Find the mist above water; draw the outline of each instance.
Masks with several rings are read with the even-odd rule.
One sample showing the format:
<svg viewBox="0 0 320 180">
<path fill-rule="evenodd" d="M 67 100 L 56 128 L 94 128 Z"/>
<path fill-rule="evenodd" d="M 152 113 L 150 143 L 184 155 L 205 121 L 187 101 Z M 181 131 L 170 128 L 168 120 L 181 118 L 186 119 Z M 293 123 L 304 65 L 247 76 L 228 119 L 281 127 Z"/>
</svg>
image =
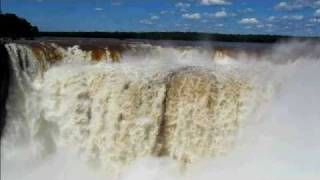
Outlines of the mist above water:
<svg viewBox="0 0 320 180">
<path fill-rule="evenodd" d="M 320 125 L 320 95 L 320 70 L 320 45 L 306 42 L 293 42 L 275 45 L 271 52 L 260 57 L 240 53 L 236 56 L 212 56 L 211 52 L 195 48 L 181 49 L 157 47 L 151 47 L 143 53 L 133 55 L 131 51 L 123 53 L 119 63 L 91 62 L 85 52 L 76 48 L 64 50 L 63 60 L 59 63 L 41 66 L 47 68 L 41 69 L 32 51 L 28 46 L 11 44 L 7 47 L 10 51 L 15 79 L 12 85 L 7 106 L 8 112 L 7 127 L 1 142 L 1 179 L 116 179 L 125 180 L 146 179 L 150 180 L 165 179 L 218 179 L 222 180 L 255 179 L 277 180 L 282 179 L 320 179 L 320 133 L 318 129 Z M 165 132 L 162 148 L 157 149 L 158 140 L 156 136 L 163 120 L 170 122 Z M 117 121 L 120 116 L 124 121 L 135 122 L 128 125 L 128 131 L 121 131 L 122 123 Z M 214 107 L 201 102 L 214 97 L 218 99 Z M 124 145 L 118 144 L 119 140 L 105 139 L 113 135 L 126 139 Z M 169 129 L 171 122 L 177 125 L 176 129 Z M 25 69 L 19 66 L 19 61 L 23 61 Z M 25 56 L 17 56 L 18 51 Z M 215 132 L 215 136 L 211 137 L 211 132 Z M 162 107 L 165 101 L 166 109 Z"/>
</svg>

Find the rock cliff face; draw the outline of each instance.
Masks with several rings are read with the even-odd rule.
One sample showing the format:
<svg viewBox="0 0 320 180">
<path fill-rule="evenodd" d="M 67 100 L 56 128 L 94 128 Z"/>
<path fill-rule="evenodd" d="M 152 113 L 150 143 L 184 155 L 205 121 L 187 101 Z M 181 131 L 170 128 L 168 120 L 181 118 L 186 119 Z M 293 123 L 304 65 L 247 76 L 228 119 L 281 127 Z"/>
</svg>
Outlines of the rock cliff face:
<svg viewBox="0 0 320 180">
<path fill-rule="evenodd" d="M 9 66 L 9 59 L 8 54 L 4 45 L 2 44 L 0 44 L 0 138 L 3 132 L 3 129 L 5 125 L 6 115 L 6 103 L 8 94 L 9 84 L 9 77 L 10 73 Z"/>
</svg>

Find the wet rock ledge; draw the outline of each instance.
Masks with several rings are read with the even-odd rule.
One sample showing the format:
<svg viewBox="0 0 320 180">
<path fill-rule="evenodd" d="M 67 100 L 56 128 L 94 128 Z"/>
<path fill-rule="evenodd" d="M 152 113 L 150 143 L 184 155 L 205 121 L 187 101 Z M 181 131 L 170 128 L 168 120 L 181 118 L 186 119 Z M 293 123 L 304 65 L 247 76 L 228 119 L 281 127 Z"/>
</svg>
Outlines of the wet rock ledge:
<svg viewBox="0 0 320 180">
<path fill-rule="evenodd" d="M 9 84 L 9 77 L 10 73 L 9 62 L 9 57 L 5 47 L 3 43 L 1 43 L 0 46 L 0 137 L 1 137 L 5 125 L 6 115 L 6 101 L 8 96 Z"/>
</svg>

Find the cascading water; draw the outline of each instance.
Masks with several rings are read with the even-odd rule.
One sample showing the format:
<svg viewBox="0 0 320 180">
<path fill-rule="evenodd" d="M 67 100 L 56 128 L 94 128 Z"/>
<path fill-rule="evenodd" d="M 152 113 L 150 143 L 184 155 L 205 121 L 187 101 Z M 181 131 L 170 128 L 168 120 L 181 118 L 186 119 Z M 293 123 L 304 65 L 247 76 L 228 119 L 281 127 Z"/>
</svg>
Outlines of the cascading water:
<svg viewBox="0 0 320 180">
<path fill-rule="evenodd" d="M 320 67 L 317 52 L 320 48 L 313 44 L 310 54 L 303 53 L 295 56 L 287 52 L 301 50 L 298 45 L 311 45 L 299 42 L 285 49 L 283 45 L 277 46 L 269 53 L 258 58 L 241 52 L 231 56 L 225 52 L 197 47 L 165 47 L 142 44 L 116 48 L 109 46 L 83 50 L 78 46 L 65 47 L 48 43 L 34 45 L 26 44 L 6 44 L 10 56 L 12 69 L 12 77 L 7 105 L 7 123 L 1 142 L 1 178 L 6 179 L 93 179 L 102 179 L 116 177 L 122 179 L 178 179 L 182 178 L 199 179 L 225 179 L 262 178 L 270 179 L 285 178 L 319 178 L 320 159 L 316 157 L 310 160 L 308 152 L 318 154 L 320 147 L 314 140 L 320 136 L 316 129 L 320 116 L 317 108 L 316 93 L 320 86 L 316 79 L 317 71 Z M 309 145 L 295 152 L 307 169 L 295 167 L 294 158 L 280 153 L 290 152 L 290 142 L 295 147 L 295 136 Z M 300 137 L 302 129 L 294 129 L 295 124 L 310 130 L 309 135 Z M 299 96 L 307 97 L 313 94 L 311 109 Z M 298 85 L 305 77 L 311 82 L 303 87 Z M 300 121 L 305 117 L 298 114 L 303 111 L 308 114 L 306 124 Z M 293 107 L 292 118 L 285 107 Z M 290 170 L 295 170 L 296 174 L 289 174 Z M 270 169 L 270 174 L 262 172 Z M 294 106 L 295 98 L 299 104 Z M 285 162 L 281 164 L 278 159 Z"/>
</svg>

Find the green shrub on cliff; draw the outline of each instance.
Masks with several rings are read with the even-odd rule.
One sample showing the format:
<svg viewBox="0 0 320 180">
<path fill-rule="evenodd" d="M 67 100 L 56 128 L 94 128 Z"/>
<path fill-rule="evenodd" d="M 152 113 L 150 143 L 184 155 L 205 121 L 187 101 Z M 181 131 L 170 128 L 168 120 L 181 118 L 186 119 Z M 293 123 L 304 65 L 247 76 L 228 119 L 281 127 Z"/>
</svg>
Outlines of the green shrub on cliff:
<svg viewBox="0 0 320 180">
<path fill-rule="evenodd" d="M 0 26 L 1 24 L 0 33 L 0 37 L 5 38 L 11 38 L 15 39 L 24 37 L 27 38 L 31 38 L 37 35 L 38 33 L 38 28 L 34 26 L 33 26 L 26 20 L 17 16 L 14 14 L 0 14 Z"/>
</svg>

